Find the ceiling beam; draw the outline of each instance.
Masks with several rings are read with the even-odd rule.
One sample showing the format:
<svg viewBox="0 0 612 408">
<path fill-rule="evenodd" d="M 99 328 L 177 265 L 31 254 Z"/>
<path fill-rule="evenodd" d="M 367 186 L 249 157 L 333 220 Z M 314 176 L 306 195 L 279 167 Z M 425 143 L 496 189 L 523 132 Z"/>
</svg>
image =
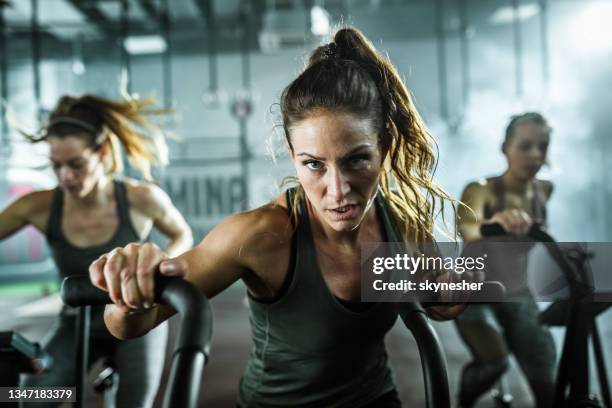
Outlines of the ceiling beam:
<svg viewBox="0 0 612 408">
<path fill-rule="evenodd" d="M 73 6 L 83 14 L 89 22 L 93 24 L 99 28 L 102 32 L 109 33 L 117 30 L 112 29 L 116 25 L 112 20 L 108 19 L 96 6 L 92 1 L 74 0 L 67 0 L 67 2 Z"/>
</svg>

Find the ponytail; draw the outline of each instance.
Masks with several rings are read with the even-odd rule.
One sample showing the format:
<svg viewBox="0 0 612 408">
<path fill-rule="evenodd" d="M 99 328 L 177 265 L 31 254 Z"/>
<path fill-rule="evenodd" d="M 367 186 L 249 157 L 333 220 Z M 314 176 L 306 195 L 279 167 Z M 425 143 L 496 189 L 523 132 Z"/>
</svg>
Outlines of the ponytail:
<svg viewBox="0 0 612 408">
<path fill-rule="evenodd" d="M 105 146 L 110 149 L 111 155 L 109 170 L 111 174 L 122 172 L 121 147 L 122 146 L 132 166 L 141 171 L 145 179 L 152 180 L 151 169 L 152 165 L 166 166 L 168 162 L 168 150 L 163 133 L 160 128 L 147 117 L 151 115 L 168 114 L 168 110 L 152 108 L 157 103 L 153 99 L 117 101 L 107 99 L 92 95 L 84 95 L 80 97 L 62 96 L 49 117 L 48 123 L 35 135 L 21 131 L 32 143 L 46 141 L 50 137 L 78 136 L 86 139 L 88 143 L 95 151 Z"/>
</svg>

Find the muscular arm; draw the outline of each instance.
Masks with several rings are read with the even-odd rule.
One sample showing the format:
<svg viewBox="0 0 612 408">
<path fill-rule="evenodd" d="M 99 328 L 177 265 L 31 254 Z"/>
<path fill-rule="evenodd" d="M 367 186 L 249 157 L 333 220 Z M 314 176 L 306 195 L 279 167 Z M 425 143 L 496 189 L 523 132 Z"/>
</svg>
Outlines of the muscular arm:
<svg viewBox="0 0 612 408">
<path fill-rule="evenodd" d="M 166 275 L 173 274 L 168 268 L 175 266 L 176 272 L 199 288 L 210 299 L 240 279 L 249 280 L 254 276 L 260 281 L 268 280 L 261 265 L 267 264 L 269 269 L 279 261 L 275 253 L 281 243 L 286 241 L 273 238 L 285 233 L 284 229 L 277 234 L 273 231 L 278 228 L 260 209 L 233 215 L 218 225 L 194 248 L 171 260 L 163 262 L 160 266 L 161 272 Z M 110 332 L 116 337 L 122 339 L 141 336 L 171 316 L 175 311 L 165 306 L 158 306 L 145 313 L 134 315 L 126 315 L 126 310 L 110 304 L 105 311 L 105 322 Z M 156 259 L 151 259 L 152 265 L 160 262 Z"/>
<path fill-rule="evenodd" d="M 44 233 L 46 226 L 51 200 L 52 191 L 48 190 L 37 191 L 26 194 L 16 199 L 0 212 L 0 240 L 7 238 L 27 225 L 33 225 L 40 231 Z"/>
<path fill-rule="evenodd" d="M 485 207 L 490 193 L 484 181 L 480 182 L 481 181 L 468 184 L 462 194 L 461 200 L 465 205 L 459 206 L 458 213 L 458 230 L 463 239 L 467 241 L 481 239 L 480 226 L 484 220 Z"/>
<path fill-rule="evenodd" d="M 168 256 L 174 257 L 190 249 L 193 245 L 193 238 L 191 230 L 185 219 L 173 204 L 171 200 L 163 190 L 155 185 L 146 183 L 132 187 L 129 196 L 130 204 L 153 221 L 154 227 L 158 229 L 168 240 L 165 250 Z"/>
</svg>

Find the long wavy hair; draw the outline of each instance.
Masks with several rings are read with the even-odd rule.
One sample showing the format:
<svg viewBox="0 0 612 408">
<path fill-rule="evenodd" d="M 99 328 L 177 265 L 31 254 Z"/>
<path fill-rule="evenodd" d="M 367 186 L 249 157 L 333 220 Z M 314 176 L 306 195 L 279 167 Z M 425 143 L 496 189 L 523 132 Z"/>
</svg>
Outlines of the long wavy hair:
<svg viewBox="0 0 612 408">
<path fill-rule="evenodd" d="M 48 122 L 35 133 L 31 133 L 18 129 L 32 143 L 47 141 L 51 137 L 65 137 L 70 136 L 82 138 L 96 151 L 107 144 L 111 153 L 108 172 L 112 174 L 123 172 L 123 162 L 121 158 L 121 146 L 123 147 L 131 165 L 141 171 L 145 179 L 152 180 L 151 169 L 153 165 L 165 166 L 168 162 L 168 148 L 161 128 L 148 118 L 152 115 L 169 114 L 170 110 L 153 108 L 157 102 L 153 99 L 130 99 L 123 101 L 115 101 L 92 95 L 84 95 L 79 97 L 69 96 L 61 97 L 49 116 Z"/>
<path fill-rule="evenodd" d="M 386 56 L 381 55 L 367 38 L 355 28 L 342 28 L 336 32 L 331 42 L 315 49 L 310 56 L 306 67 L 300 75 L 283 90 L 280 104 L 286 141 L 292 152 L 291 131 L 294 124 L 322 110 L 348 113 L 369 119 L 378 131 L 378 141 L 383 154 L 383 166 L 380 177 L 380 190 L 389 203 L 403 231 L 404 239 L 422 242 L 433 240 L 433 232 L 436 215 L 440 212 L 444 221 L 444 203 L 450 203 L 454 217 L 456 213 L 456 202 L 433 179 L 437 161 L 437 145 L 416 109 L 409 92 L 397 71 Z M 296 201 L 292 207 L 295 211 L 297 201 L 304 191 L 299 185 Z"/>
</svg>

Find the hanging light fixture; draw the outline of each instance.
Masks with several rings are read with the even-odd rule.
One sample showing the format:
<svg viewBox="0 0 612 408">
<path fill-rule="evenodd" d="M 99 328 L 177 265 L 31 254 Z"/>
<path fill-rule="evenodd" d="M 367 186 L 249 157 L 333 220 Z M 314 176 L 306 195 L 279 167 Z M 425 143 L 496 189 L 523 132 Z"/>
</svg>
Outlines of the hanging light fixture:
<svg viewBox="0 0 612 408">
<path fill-rule="evenodd" d="M 86 68 L 83 59 L 83 54 L 82 50 L 83 40 L 82 36 L 76 36 L 72 43 L 72 60 L 71 69 L 74 75 L 80 76 L 85 74 Z"/>
</svg>

